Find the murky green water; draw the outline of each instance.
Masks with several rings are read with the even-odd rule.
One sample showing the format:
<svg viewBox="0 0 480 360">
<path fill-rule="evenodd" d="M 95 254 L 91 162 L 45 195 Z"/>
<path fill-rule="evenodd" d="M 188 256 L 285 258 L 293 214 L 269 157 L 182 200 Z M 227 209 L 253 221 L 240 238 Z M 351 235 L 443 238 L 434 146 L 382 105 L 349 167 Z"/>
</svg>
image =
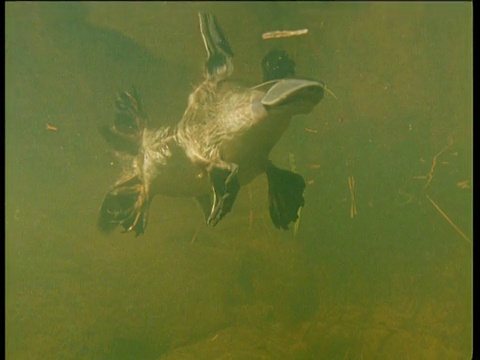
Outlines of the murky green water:
<svg viewBox="0 0 480 360">
<path fill-rule="evenodd" d="M 6 352 L 8 359 L 471 359 L 472 347 L 472 3 L 227 3 L 198 3 L 7 3 L 6 10 Z M 290 153 L 308 183 L 298 233 L 277 231 L 269 221 L 265 178 L 260 178 L 242 190 L 232 212 L 214 229 L 202 226 L 203 214 L 192 199 L 155 198 L 146 235 L 139 238 L 119 233 L 103 237 L 95 228 L 97 212 L 106 191 L 118 175 L 119 168 L 96 128 L 112 121 L 114 93 L 134 85 L 142 95 L 152 126 L 177 123 L 185 108 L 188 94 L 201 79 L 204 51 L 195 14 L 202 9 L 215 12 L 235 52 L 235 78 L 255 85 L 261 78 L 260 60 L 272 48 L 287 50 L 296 61 L 298 75 L 325 81 L 339 99 L 327 95 L 310 115 L 297 118 L 270 156 L 279 166 L 288 167 Z M 264 31 L 309 28 L 308 36 L 266 41 L 260 37 Z M 54 125 L 59 131 L 46 130 L 46 123 Z M 357 212 L 352 214 L 352 191 Z"/>
</svg>

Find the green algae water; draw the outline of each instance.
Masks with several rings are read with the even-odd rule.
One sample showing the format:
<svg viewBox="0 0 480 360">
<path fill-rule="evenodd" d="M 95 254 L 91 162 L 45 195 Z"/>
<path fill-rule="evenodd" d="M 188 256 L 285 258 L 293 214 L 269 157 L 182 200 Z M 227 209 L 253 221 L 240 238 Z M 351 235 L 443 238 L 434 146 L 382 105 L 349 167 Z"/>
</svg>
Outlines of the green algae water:
<svg viewBox="0 0 480 360">
<path fill-rule="evenodd" d="M 13 3 L 6 3 L 6 115 L 5 122 L 6 218 L 6 359 L 468 359 L 472 357 L 472 267 L 473 27 L 471 3 L 173 3 Z M 117 231 L 105 237 L 95 227 L 103 196 L 118 177 L 121 167 L 98 132 L 98 126 L 112 123 L 116 92 L 135 87 L 141 94 L 151 127 L 177 124 L 185 110 L 189 93 L 202 81 L 205 52 L 198 25 L 198 11 L 214 12 L 235 53 L 234 79 L 253 86 L 262 82 L 261 59 L 271 50 L 285 50 L 295 62 L 297 76 L 324 81 L 330 91 L 311 114 L 296 117 L 270 156 L 279 167 L 294 168 L 306 179 L 305 204 L 298 223 L 285 232 L 277 230 L 269 219 L 267 183 L 263 176 L 241 189 L 232 212 L 215 228 L 204 226 L 202 212 L 193 199 L 157 196 L 152 203 L 148 228 L 140 238 Z M 263 40 L 261 34 L 272 31 L 309 29 L 301 36 Z"/>
</svg>

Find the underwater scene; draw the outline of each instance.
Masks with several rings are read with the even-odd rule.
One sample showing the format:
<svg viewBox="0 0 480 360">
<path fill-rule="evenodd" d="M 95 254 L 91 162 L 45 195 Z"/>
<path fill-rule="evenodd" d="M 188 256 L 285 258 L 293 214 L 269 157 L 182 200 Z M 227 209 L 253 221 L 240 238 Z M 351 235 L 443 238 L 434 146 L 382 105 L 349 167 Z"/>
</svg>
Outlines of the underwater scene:
<svg viewBox="0 0 480 360">
<path fill-rule="evenodd" d="M 5 6 L 5 223 L 6 359 L 36 359 L 169 359 L 472 359 L 473 342 L 473 3 L 361 2 L 8 2 Z"/>
</svg>

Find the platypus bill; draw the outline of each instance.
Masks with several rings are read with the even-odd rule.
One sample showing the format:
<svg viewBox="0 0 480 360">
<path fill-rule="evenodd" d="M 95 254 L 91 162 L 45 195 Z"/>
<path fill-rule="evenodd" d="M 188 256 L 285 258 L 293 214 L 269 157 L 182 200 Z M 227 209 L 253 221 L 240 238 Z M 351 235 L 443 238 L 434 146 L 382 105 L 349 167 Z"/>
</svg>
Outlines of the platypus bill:
<svg viewBox="0 0 480 360">
<path fill-rule="evenodd" d="M 305 181 L 299 174 L 275 167 L 268 158 L 273 147 L 287 128 L 293 115 L 310 113 L 323 97 L 325 85 L 321 82 L 296 78 L 272 80 L 251 88 L 241 87 L 227 80 L 233 71 L 233 53 L 213 14 L 199 13 L 200 28 L 207 53 L 204 81 L 190 94 L 187 108 L 181 120 L 175 128 L 164 127 L 156 130 L 146 128 L 147 120 L 139 95 L 134 91 L 120 93 L 115 103 L 116 109 L 113 127 L 101 127 L 101 133 L 110 145 L 128 161 L 122 176 L 107 194 L 101 207 L 98 225 L 104 231 L 110 232 L 119 224 L 126 231 L 134 231 L 138 236 L 146 230 L 149 206 L 155 195 L 196 197 L 203 210 L 207 224 L 215 226 L 231 210 L 241 186 L 247 184 L 260 174 L 266 173 L 268 180 L 269 208 L 272 221 L 277 228 L 288 229 L 288 224 L 297 220 L 299 208 L 303 206 Z"/>
</svg>

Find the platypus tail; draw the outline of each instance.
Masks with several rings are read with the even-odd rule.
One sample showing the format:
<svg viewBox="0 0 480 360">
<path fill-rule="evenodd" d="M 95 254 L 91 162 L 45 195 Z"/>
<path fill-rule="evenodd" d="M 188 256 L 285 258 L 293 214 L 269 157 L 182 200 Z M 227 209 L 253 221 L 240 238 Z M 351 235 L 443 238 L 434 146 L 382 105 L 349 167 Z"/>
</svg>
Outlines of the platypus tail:
<svg viewBox="0 0 480 360">
<path fill-rule="evenodd" d="M 132 92 L 120 92 L 115 102 L 116 108 L 113 127 L 104 126 L 99 129 L 104 138 L 121 157 L 125 157 L 131 160 L 129 164 L 125 164 L 130 168 L 124 170 L 129 175 L 117 181 L 105 197 L 102 204 L 98 221 L 98 227 L 105 232 L 111 232 L 116 226 L 121 225 L 125 231 L 135 231 L 136 235 L 143 233 L 147 224 L 150 198 L 141 173 L 138 167 L 132 165 L 136 157 L 140 155 L 145 127 L 147 122 L 140 98 L 134 88 Z"/>
</svg>

